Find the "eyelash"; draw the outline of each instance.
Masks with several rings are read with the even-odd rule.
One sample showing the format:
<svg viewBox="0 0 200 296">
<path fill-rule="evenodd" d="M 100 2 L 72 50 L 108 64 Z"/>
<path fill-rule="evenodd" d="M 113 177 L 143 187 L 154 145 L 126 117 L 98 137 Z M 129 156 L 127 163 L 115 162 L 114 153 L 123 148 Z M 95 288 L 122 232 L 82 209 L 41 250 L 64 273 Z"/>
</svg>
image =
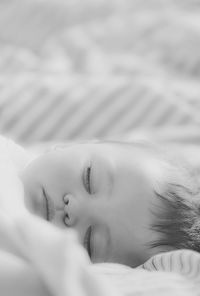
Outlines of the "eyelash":
<svg viewBox="0 0 200 296">
<path fill-rule="evenodd" d="M 89 194 L 91 194 L 91 167 L 92 166 L 88 167 L 87 166 L 84 178 L 84 184 L 86 189 Z"/>
<path fill-rule="evenodd" d="M 90 258 L 92 257 L 91 241 L 91 237 L 92 227 L 90 226 L 87 231 L 86 234 L 84 242 L 84 245 L 87 251 Z"/>
</svg>

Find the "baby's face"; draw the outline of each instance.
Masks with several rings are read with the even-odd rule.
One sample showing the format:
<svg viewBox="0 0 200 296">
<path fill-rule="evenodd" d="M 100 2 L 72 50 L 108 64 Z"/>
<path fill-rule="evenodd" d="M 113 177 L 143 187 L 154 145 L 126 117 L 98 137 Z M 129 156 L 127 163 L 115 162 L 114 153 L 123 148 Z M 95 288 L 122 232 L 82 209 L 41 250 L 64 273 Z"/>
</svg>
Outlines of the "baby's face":
<svg viewBox="0 0 200 296">
<path fill-rule="evenodd" d="M 155 219 L 151 211 L 152 205 L 157 203 L 149 176 L 149 169 L 147 165 L 150 154 L 138 148 L 127 145 L 108 143 L 75 144 L 58 150 L 51 151 L 37 158 L 26 167 L 21 176 L 25 191 L 25 205 L 29 211 L 41 217 L 62 228 L 73 227 L 78 233 L 80 241 L 87 249 L 93 262 L 116 262 L 135 266 L 142 263 L 158 251 L 148 248 L 147 243 L 158 238 L 156 233 L 151 230 L 150 226 Z"/>
</svg>

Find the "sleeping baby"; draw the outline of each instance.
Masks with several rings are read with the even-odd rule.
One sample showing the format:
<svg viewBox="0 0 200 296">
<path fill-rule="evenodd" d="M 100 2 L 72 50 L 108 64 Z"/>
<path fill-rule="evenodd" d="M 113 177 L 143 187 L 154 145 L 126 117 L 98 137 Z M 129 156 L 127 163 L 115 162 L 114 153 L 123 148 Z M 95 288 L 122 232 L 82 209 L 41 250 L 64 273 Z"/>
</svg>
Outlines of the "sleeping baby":
<svg viewBox="0 0 200 296">
<path fill-rule="evenodd" d="M 93 262 L 115 262 L 124 264 L 134 267 L 143 263 L 153 255 L 167 250 L 187 248 L 199 251 L 199 210 L 198 187 L 185 168 L 170 160 L 153 145 L 141 143 L 103 142 L 71 144 L 58 147 L 38 157 L 29 163 L 21 172 L 20 176 L 24 186 L 25 193 L 24 202 L 27 209 L 32 213 L 63 229 L 72 228 L 76 230 L 81 244 L 86 248 L 90 257 Z"/>
<path fill-rule="evenodd" d="M 92 141 L 83 143 L 71 143 L 58 146 L 38 156 L 30 157 L 25 153 L 20 162 L 22 166 L 18 166 L 18 174 L 23 185 L 24 194 L 23 198 L 7 201 L 6 207 L 14 217 L 23 213 L 30 213 L 49 222 L 62 230 L 75 230 L 80 244 L 84 246 L 92 262 L 111 262 L 124 264 L 133 267 L 139 266 L 151 257 L 156 254 L 176 249 L 191 249 L 199 251 L 199 217 L 198 186 L 186 168 L 167 156 L 156 147 L 148 143 L 132 143 L 108 141 Z M 20 245 L 20 240 L 16 238 L 16 243 Z"/>
</svg>

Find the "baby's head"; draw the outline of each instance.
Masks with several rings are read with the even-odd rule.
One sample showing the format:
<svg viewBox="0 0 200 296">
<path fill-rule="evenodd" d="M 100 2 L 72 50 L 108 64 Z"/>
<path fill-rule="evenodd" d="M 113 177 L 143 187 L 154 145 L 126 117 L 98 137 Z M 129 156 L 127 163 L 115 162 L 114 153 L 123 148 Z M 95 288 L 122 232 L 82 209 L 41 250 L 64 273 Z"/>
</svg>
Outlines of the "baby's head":
<svg viewBox="0 0 200 296">
<path fill-rule="evenodd" d="M 65 145 L 40 156 L 30 163 L 24 170 L 21 175 L 25 191 L 25 204 L 29 211 L 46 219 L 58 226 L 63 228 L 70 227 L 75 229 L 78 233 L 80 241 L 87 249 L 92 261 L 97 262 L 108 261 L 122 263 L 133 266 L 139 265 L 156 253 L 177 248 L 191 248 L 195 249 L 199 224 L 199 208 L 195 199 L 196 189 L 185 169 L 168 160 L 159 150 L 150 144 L 113 142 L 101 142 Z"/>
</svg>

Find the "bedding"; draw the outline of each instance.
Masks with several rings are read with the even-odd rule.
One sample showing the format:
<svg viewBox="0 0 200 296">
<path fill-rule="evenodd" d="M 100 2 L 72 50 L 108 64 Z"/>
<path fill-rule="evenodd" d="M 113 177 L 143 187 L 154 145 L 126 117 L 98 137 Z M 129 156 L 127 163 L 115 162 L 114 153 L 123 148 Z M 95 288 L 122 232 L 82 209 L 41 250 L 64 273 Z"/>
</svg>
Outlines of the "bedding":
<svg viewBox="0 0 200 296">
<path fill-rule="evenodd" d="M 35 268 L 47 286 L 54 295 L 97 295 L 101 296 L 114 295 L 124 296 L 129 295 L 135 296 L 140 295 L 150 295 L 154 296 L 171 295 L 194 296 L 199 295 L 199 284 L 200 273 L 199 269 L 200 255 L 192 251 L 180 251 L 159 255 L 152 258 L 140 268 L 134 269 L 123 265 L 106 263 L 98 264 L 91 264 L 85 251 L 76 242 L 71 233 L 63 233 L 41 220 L 27 218 L 29 219 L 22 219 L 16 223 L 17 229 L 22 235 L 24 245 L 28 251 L 26 255 L 30 262 Z M 162 267 L 159 271 L 159 261 L 162 262 Z M 151 262 L 156 262 L 157 271 L 155 271 L 155 265 Z"/>
<path fill-rule="evenodd" d="M 28 213 L 24 207 L 22 202 L 20 207 L 15 208 L 14 197 L 23 200 L 23 190 L 14 165 L 8 156 L 12 150 L 12 156 L 16 147 L 18 152 L 25 153 L 14 142 L 6 141 L 2 138 L 3 143 L 13 147 L 13 149 L 7 149 L 1 154 L 0 169 L 0 177 L 1 181 L 0 192 L 1 199 L 0 210 L 0 258 L 3 251 L 14 255 L 18 258 L 22 258 L 34 272 L 49 292 L 49 295 L 62 296 L 91 296 L 95 295 L 100 296 L 136 296 L 140 295 L 145 296 L 179 296 L 195 296 L 199 295 L 200 281 L 200 254 L 189 250 L 180 250 L 159 254 L 149 259 L 147 262 L 135 269 L 123 265 L 110 263 L 92 264 L 84 248 L 79 245 L 76 235 L 73 231 L 62 231 L 49 223 Z M 12 197 L 13 203 L 7 203 Z"/>
<path fill-rule="evenodd" d="M 200 62 L 199 47 L 200 43 L 199 32 L 199 20 L 200 4 L 199 0 L 170 1 L 152 0 L 147 1 L 129 0 L 120 0 L 108 1 L 102 0 L 50 1 L 34 0 L 0 0 L 0 19 L 1 23 L 0 34 L 0 131 L 19 142 L 32 144 L 41 141 L 62 141 L 83 138 L 108 138 L 112 137 L 126 138 L 140 131 L 150 130 L 154 134 L 172 141 L 199 143 L 199 99 L 200 91 L 199 84 Z"/>
<path fill-rule="evenodd" d="M 13 137 L 18 141 L 28 144 L 44 142 L 31 149 L 35 153 L 45 149 L 44 141 L 61 141 L 92 137 L 105 138 L 118 137 L 131 140 L 137 135 L 146 134 L 162 141 L 199 144 L 199 64 L 199 1 L 180 0 L 166 2 L 153 0 L 145 1 L 89 1 L 49 1 L 19 0 L 1 0 L 0 5 L 0 18 L 1 22 L 0 35 L 0 131 Z M 6 140 L 0 150 L 0 193 L 1 197 L 0 212 L 0 242 L 1 250 L 12 253 L 25 260 L 36 273 L 51 295 L 96 296 L 136 296 L 140 295 L 145 296 L 194 296 L 199 295 L 200 261 L 198 253 L 185 250 L 156 255 L 137 269 L 115 264 L 91 264 L 84 250 L 78 245 L 73 233 L 62 233 L 51 225 L 25 214 L 22 203 L 21 209 L 15 207 L 13 196 L 23 197 L 23 190 L 16 174 L 29 159 L 29 154 L 23 164 L 24 152 L 11 141 Z M 190 159 L 198 172 L 200 172 L 199 146 L 178 145 L 176 149 Z M 13 199 L 11 208 L 7 201 Z"/>
</svg>

